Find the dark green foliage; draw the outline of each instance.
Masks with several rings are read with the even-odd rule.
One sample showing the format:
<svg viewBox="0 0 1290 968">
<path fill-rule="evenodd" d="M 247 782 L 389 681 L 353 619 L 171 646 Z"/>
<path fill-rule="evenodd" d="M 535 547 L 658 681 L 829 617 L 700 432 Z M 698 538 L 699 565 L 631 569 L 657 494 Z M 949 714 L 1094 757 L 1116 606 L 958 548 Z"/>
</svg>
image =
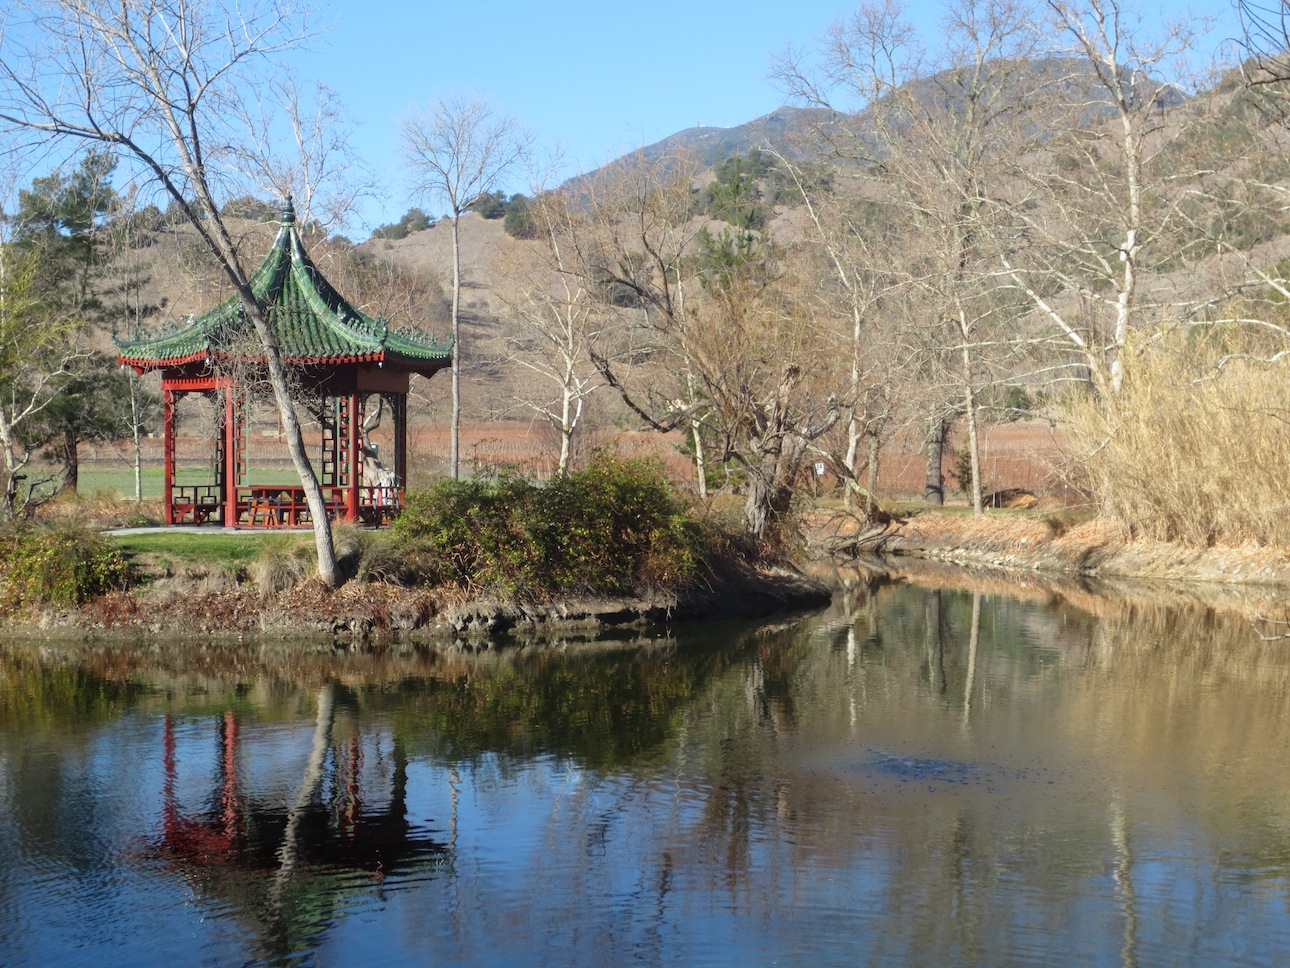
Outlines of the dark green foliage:
<svg viewBox="0 0 1290 968">
<path fill-rule="evenodd" d="M 948 454 L 953 458 L 953 467 L 949 470 L 948 474 L 961 494 L 966 497 L 970 494 L 972 480 L 971 476 L 970 455 L 969 448 L 965 447 L 959 450 L 947 448 Z"/>
<path fill-rule="evenodd" d="M 95 531 L 82 526 L 64 524 L 52 528 L 34 527 L 12 528 L 0 534 L 0 611 L 11 613 L 27 608 L 44 606 L 67 607 L 83 604 L 92 598 L 110 591 L 126 589 L 131 581 L 131 570 L 123 554 Z"/>
<path fill-rule="evenodd" d="M 769 160 L 755 149 L 746 157 L 735 155 L 714 168 L 715 182 L 701 195 L 705 212 L 712 217 L 723 220 L 735 228 L 747 231 L 762 231 L 770 214 L 764 203 L 758 180 L 764 178 L 769 168 Z"/>
<path fill-rule="evenodd" d="M 422 209 L 414 207 L 408 210 L 397 223 L 382 225 L 372 232 L 372 238 L 397 240 L 402 239 L 413 233 L 425 230 L 433 226 L 434 222 Z"/>
<path fill-rule="evenodd" d="M 1043 400 L 1043 394 L 1032 395 L 1026 388 L 1014 385 L 1007 386 L 998 405 L 1004 420 L 1015 420 L 1030 415 Z"/>
<path fill-rule="evenodd" d="M 736 287 L 751 286 L 757 290 L 763 289 L 774 281 L 777 269 L 777 253 L 773 245 L 757 233 L 750 231 L 733 231 L 728 227 L 714 235 L 705 226 L 697 235 L 700 252 L 699 264 L 704 272 L 701 282 L 708 293 L 733 291 Z"/>
<path fill-rule="evenodd" d="M 796 177 L 782 165 L 771 166 L 766 173 L 761 186 L 764 202 L 768 206 L 784 205 L 791 206 L 800 205 L 802 188 L 815 195 L 832 192 L 837 168 L 830 164 L 816 161 L 802 163 L 796 166 Z"/>
<path fill-rule="evenodd" d="M 102 259 L 95 233 L 116 204 L 116 194 L 109 182 L 117 161 L 106 152 L 89 152 L 69 177 L 59 172 L 33 180 L 31 188 L 19 190 L 17 211 L 5 219 L 15 227 L 14 239 L 23 252 L 39 253 L 40 277 L 38 284 L 49 304 L 83 316 L 100 308 L 91 283 Z"/>
<path fill-rule="evenodd" d="M 505 233 L 517 239 L 531 239 L 536 237 L 538 228 L 537 223 L 533 216 L 529 198 L 523 194 L 515 193 L 507 204 L 503 226 Z"/>
<path fill-rule="evenodd" d="M 484 218 L 492 220 L 503 218 L 507 210 L 507 203 L 505 194 L 499 190 L 490 192 L 484 192 L 477 196 L 466 206 L 466 211 L 472 211 Z"/>
<path fill-rule="evenodd" d="M 542 486 L 508 475 L 441 483 L 409 497 L 408 506 L 394 526 L 395 537 L 416 564 L 420 581 L 538 598 L 560 593 L 634 594 L 649 590 L 677 590 L 693 580 L 703 556 L 700 527 L 686 515 L 683 505 L 657 467 L 646 462 L 598 456 L 586 470 L 558 477 Z"/>
</svg>

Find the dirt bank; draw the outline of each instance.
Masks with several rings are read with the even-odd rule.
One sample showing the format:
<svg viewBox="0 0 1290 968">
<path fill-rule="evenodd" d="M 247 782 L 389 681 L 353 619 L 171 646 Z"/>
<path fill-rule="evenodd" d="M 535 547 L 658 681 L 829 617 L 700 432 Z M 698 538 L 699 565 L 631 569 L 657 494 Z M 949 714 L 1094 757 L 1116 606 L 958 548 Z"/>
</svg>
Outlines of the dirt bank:
<svg viewBox="0 0 1290 968">
<path fill-rule="evenodd" d="M 524 602 L 461 598 L 437 589 L 413 589 L 384 584 L 351 582 L 333 592 L 314 579 L 282 593 L 264 595 L 250 586 L 179 577 L 160 580 L 142 591 L 113 593 L 75 610 L 45 613 L 6 622 L 6 634 L 45 636 L 107 633 L 148 638 L 237 639 L 255 637 L 302 638 L 348 644 L 387 640 L 483 639 L 515 631 L 526 635 L 592 633 L 605 628 L 643 626 L 658 622 L 732 618 L 758 618 L 826 606 L 832 596 L 827 586 L 790 569 L 746 569 L 709 579 L 681 596 L 645 598 L 569 598 L 554 602 Z"/>
<path fill-rule="evenodd" d="M 1198 582 L 1262 586 L 1283 591 L 1290 588 L 1290 550 L 1251 545 L 1190 548 L 1175 544 L 1133 538 L 1122 528 L 1101 519 L 1068 525 L 1061 515 L 1020 516 L 1003 512 L 981 516 L 925 512 L 877 526 L 864 525 L 841 512 L 825 512 L 813 518 L 809 539 L 818 554 L 826 550 L 924 558 L 953 563 L 1053 574 L 1100 578 Z"/>
</svg>

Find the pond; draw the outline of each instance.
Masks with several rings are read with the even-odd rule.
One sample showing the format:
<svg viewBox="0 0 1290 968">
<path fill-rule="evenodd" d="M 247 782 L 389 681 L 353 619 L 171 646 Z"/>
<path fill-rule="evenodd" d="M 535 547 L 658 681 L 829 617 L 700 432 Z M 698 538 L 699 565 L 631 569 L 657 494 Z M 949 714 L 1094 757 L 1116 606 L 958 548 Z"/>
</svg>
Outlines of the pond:
<svg viewBox="0 0 1290 968">
<path fill-rule="evenodd" d="M 1273 965 L 1290 957 L 1290 642 L 1262 642 L 1245 622 L 1206 607 L 988 584 L 875 583 L 848 575 L 830 610 L 772 626 L 692 624 L 611 640 L 362 656 L 286 646 L 0 646 L 0 940 L 0 965 L 223 964 L 720 965 Z"/>
</svg>

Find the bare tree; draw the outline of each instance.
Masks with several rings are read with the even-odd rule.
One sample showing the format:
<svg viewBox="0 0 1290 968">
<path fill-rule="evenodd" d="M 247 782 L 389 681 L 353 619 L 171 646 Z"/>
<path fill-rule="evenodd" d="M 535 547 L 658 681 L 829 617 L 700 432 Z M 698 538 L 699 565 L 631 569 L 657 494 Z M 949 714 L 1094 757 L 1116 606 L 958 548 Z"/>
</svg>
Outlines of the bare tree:
<svg viewBox="0 0 1290 968">
<path fill-rule="evenodd" d="M 692 215 L 692 188 L 700 166 L 691 155 L 671 156 L 654 165 L 636 153 L 582 186 L 587 195 L 588 225 L 579 243 L 580 270 L 601 299 L 618 310 L 618 326 L 592 350 L 598 368 L 631 406 L 657 429 L 685 427 L 690 433 L 700 497 L 706 499 L 709 464 L 723 459 L 710 460 L 705 439 L 714 413 L 702 389 L 703 347 L 687 305 L 697 290 L 699 225 Z M 660 373 L 655 362 L 669 359 L 671 367 Z"/>
<path fill-rule="evenodd" d="M 1175 24 L 1157 33 L 1140 25 L 1132 0 L 1048 0 L 1051 63 L 1068 67 L 1052 88 L 1063 93 L 1063 100 L 1047 99 L 1057 128 L 1045 159 L 1020 155 L 1017 175 L 1032 189 L 1027 203 L 1009 209 L 1020 225 L 1013 250 L 1002 255 L 1002 265 L 1042 319 L 1083 365 L 1095 385 L 1108 394 L 1120 391 L 1134 334 L 1160 322 L 1170 323 L 1187 314 L 1186 300 L 1146 285 L 1147 278 L 1177 264 L 1204 240 L 1187 218 L 1186 206 L 1195 200 L 1198 172 L 1223 167 L 1216 155 L 1189 164 L 1176 150 L 1194 119 L 1178 107 L 1184 99 L 1177 72 L 1194 45 L 1194 26 Z"/>
<path fill-rule="evenodd" d="M 893 229 L 899 222 L 892 211 L 854 192 L 849 194 L 834 184 L 834 178 L 819 178 L 774 150 L 778 172 L 791 183 L 806 213 L 807 223 L 799 244 L 817 256 L 819 284 L 812 286 L 822 314 L 836 318 L 839 326 L 832 336 L 838 347 L 837 359 L 845 364 L 846 374 L 837 384 L 848 388 L 841 403 L 845 435 L 839 452 L 820 448 L 844 484 L 844 505 L 850 509 L 855 493 L 863 493 L 865 515 L 874 513 L 879 451 L 888 433 L 898 384 L 892 352 L 898 342 L 892 338 L 899 329 L 901 277 L 891 269 L 899 263 Z M 860 471 L 867 470 L 867 485 L 860 485 Z"/>
<path fill-rule="evenodd" d="M 281 351 L 262 307 L 253 294 L 238 248 L 220 213 L 221 191 L 240 183 L 245 142 L 237 127 L 245 105 L 275 73 L 280 56 L 297 48 L 306 35 L 302 10 L 291 0 L 201 0 L 17 0 L 0 37 L 0 120 L 13 128 L 54 142 L 107 144 L 119 150 L 164 192 L 186 217 L 240 299 L 261 344 L 272 389 L 289 448 L 313 520 L 320 578 L 331 588 L 341 583 L 325 500 L 307 454 Z"/>
<path fill-rule="evenodd" d="M 608 313 L 604 303 L 596 299 L 576 262 L 577 202 L 567 190 L 544 191 L 538 188 L 530 205 L 530 213 L 541 248 L 541 258 L 534 264 L 527 249 L 508 275 L 516 285 L 503 295 L 517 328 L 505 339 L 513 363 L 538 377 L 538 391 L 518 393 L 521 404 L 555 429 L 560 442 L 558 469 L 562 474 L 571 469 L 574 435 L 580 428 L 587 401 L 604 382 L 591 360 L 591 349 L 600 339 L 600 330 Z"/>
<path fill-rule="evenodd" d="M 235 149 L 239 150 L 243 171 L 254 178 L 261 192 L 280 199 L 291 193 L 298 218 L 306 229 L 334 230 L 346 224 L 361 200 L 377 195 L 374 175 L 352 150 L 352 121 L 336 93 L 324 83 L 304 84 L 295 71 L 287 68 L 268 78 L 260 96 L 239 105 L 246 137 Z M 285 149 L 272 155 L 261 150 L 259 146 L 281 142 Z"/>
<path fill-rule="evenodd" d="M 450 467 L 453 480 L 459 476 L 459 443 L 461 412 L 460 378 L 461 358 L 461 260 L 459 238 L 459 219 L 483 193 L 490 192 L 500 179 L 521 159 L 527 147 L 527 139 L 513 119 L 498 114 L 485 100 L 443 97 L 427 108 L 408 115 L 402 123 L 404 154 L 416 180 L 417 192 L 448 207 L 452 242 L 452 410 L 450 440 Z"/>
<path fill-rule="evenodd" d="M 966 0 L 946 5 L 942 23 L 946 41 L 940 62 L 930 61 L 913 45 L 913 29 L 895 5 L 868 6 L 832 29 L 823 44 L 821 65 L 813 77 L 800 60 L 785 60 L 778 71 L 790 90 L 810 103 L 830 105 L 837 96 L 860 101 L 861 111 L 833 128 L 852 135 L 847 154 L 874 172 L 907 234 L 902 251 L 894 254 L 887 271 L 904 273 L 904 284 L 919 295 L 910 301 L 926 318 L 926 337 L 917 349 L 928 377 L 954 388 L 966 426 L 973 507 L 980 514 L 983 501 L 978 440 L 979 389 L 988 380 L 986 351 L 1003 345 L 997 336 L 1014 314 L 1003 300 L 995 276 L 995 208 L 1005 201 L 1004 165 L 1025 141 L 1026 111 L 1036 81 L 1030 59 L 1034 44 L 1025 7 L 1013 3 Z M 943 402 L 936 393 L 928 403 L 932 411 L 928 472 L 928 494 L 939 495 L 940 471 L 937 442 L 942 439 Z"/>
<path fill-rule="evenodd" d="M 715 459 L 736 464 L 746 476 L 745 526 L 752 538 L 772 539 L 789 510 L 811 444 L 833 426 L 841 415 L 836 398 L 821 378 L 824 369 L 814 339 L 818 322 L 807 303 L 787 298 L 796 283 L 784 278 L 773 244 L 754 233 L 714 232 L 691 214 L 693 169 L 673 158 L 652 164 L 637 155 L 590 190 L 592 230 L 581 249 L 585 276 L 621 309 L 615 341 L 604 341 L 594 357 L 606 380 L 650 427 L 661 432 L 691 426 L 699 418 L 719 448 Z"/>
<path fill-rule="evenodd" d="M 1285 81 L 1290 79 L 1290 6 L 1283 0 L 1238 0 L 1236 7 L 1240 20 L 1243 46 L 1253 62 L 1246 65 L 1247 81 L 1253 85 L 1280 88 Z"/>
</svg>

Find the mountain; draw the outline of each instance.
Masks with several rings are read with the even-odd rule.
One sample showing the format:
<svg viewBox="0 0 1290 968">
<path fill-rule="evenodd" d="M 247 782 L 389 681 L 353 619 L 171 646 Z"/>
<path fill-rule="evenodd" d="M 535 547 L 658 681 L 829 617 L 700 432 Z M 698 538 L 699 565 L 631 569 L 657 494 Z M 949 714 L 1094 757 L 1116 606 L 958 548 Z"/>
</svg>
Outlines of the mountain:
<svg viewBox="0 0 1290 968">
<path fill-rule="evenodd" d="M 908 94 L 928 106 L 939 104 L 952 110 L 964 104 L 964 91 L 957 82 L 961 70 L 949 69 L 911 82 L 894 95 L 882 98 L 850 116 L 829 109 L 785 106 L 747 123 L 733 127 L 698 126 L 682 130 L 586 174 L 570 179 L 568 184 L 574 187 L 636 159 L 651 164 L 685 156 L 698 160 L 703 168 L 710 168 L 737 154 L 747 156 L 754 148 L 770 148 L 792 161 L 808 161 L 819 155 L 820 136 L 838 132 L 845 123 L 854 134 L 879 127 L 878 116 L 890 108 L 891 98 Z M 1053 97 L 1067 104 L 1083 105 L 1083 123 L 1094 123 L 1113 114 L 1115 107 L 1085 59 L 1055 57 L 1026 62 L 1010 81 L 1033 96 Z M 1164 84 L 1137 71 L 1127 72 L 1128 87 L 1136 98 L 1152 98 L 1162 109 L 1177 107 L 1189 96 L 1176 86 Z M 869 147 L 880 152 L 875 142 Z"/>
<path fill-rule="evenodd" d="M 817 128 L 833 124 L 834 112 L 826 109 L 785 106 L 750 122 L 731 128 L 701 126 L 685 129 L 640 150 L 639 154 L 647 161 L 654 162 L 669 156 L 685 153 L 693 155 L 710 167 L 736 154 L 746 155 L 754 148 L 771 147 L 793 160 L 800 160 L 811 154 L 810 137 Z"/>
<path fill-rule="evenodd" d="M 652 165 L 661 161 L 666 172 L 668 158 L 694 157 L 704 169 L 712 167 L 738 154 L 747 156 L 754 148 L 771 148 L 793 161 L 807 160 L 815 154 L 815 132 L 834 125 L 835 112 L 826 109 L 783 106 L 766 115 L 736 127 L 697 126 L 683 130 L 613 161 L 591 172 L 568 179 L 567 186 L 576 187 L 626 164 L 631 160 L 642 160 Z"/>
</svg>

